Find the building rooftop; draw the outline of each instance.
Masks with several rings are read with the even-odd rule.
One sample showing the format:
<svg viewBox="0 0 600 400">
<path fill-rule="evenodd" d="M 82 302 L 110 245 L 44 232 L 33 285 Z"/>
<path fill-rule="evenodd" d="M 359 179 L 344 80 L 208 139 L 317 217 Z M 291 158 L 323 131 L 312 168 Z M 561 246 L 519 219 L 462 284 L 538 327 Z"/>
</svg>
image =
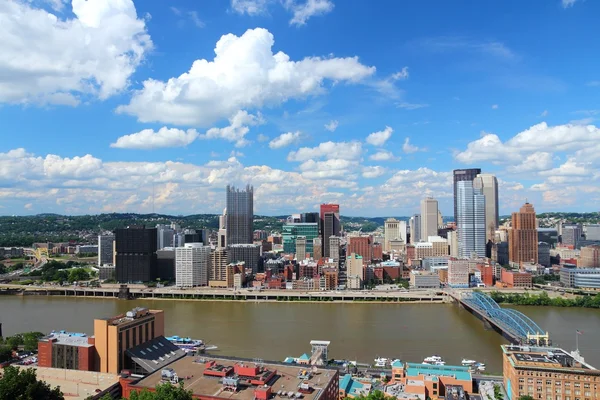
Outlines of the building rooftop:
<svg viewBox="0 0 600 400">
<path fill-rule="evenodd" d="M 137 364 L 141 366 L 147 373 L 152 373 L 164 367 L 174 361 L 180 358 L 185 357 L 186 353 L 181 349 L 172 343 L 163 336 L 160 336 L 130 349 L 126 350 L 126 354 Z"/>
<path fill-rule="evenodd" d="M 24 369 L 35 368 L 38 379 L 45 382 L 53 388 L 59 386 L 64 395 L 65 399 L 72 400 L 83 400 L 97 394 L 97 390 L 102 391 L 109 389 L 118 383 L 118 375 L 87 371 L 70 370 L 65 374 L 65 369 L 26 366 L 28 367 L 18 367 Z"/>
<path fill-rule="evenodd" d="M 186 390 L 191 390 L 195 396 L 206 395 L 215 398 L 221 398 L 245 400 L 255 400 L 255 390 L 266 390 L 270 389 L 272 393 L 285 392 L 289 398 L 291 392 L 293 397 L 301 397 L 305 400 L 317 400 L 333 378 L 337 379 L 337 371 L 332 369 L 294 366 L 282 363 L 245 360 L 236 358 L 207 356 L 197 357 L 188 356 L 180 359 L 167 366 L 176 374 Z M 162 382 L 162 370 L 159 370 L 129 386 L 133 389 L 151 389 Z M 237 391 L 225 391 L 225 386 L 233 381 L 237 384 Z M 295 394 L 302 392 L 300 396 Z"/>
<path fill-rule="evenodd" d="M 413 363 L 407 363 L 406 373 L 408 377 L 421 375 L 442 376 L 449 376 L 459 380 L 471 381 L 472 377 L 468 367 L 456 366 L 444 366 Z"/>
<path fill-rule="evenodd" d="M 53 331 L 48 335 L 40 339 L 40 341 L 45 342 L 51 341 L 56 344 L 67 345 L 81 347 L 91 347 L 94 345 L 88 343 L 88 337 L 85 333 L 81 333 L 67 332 L 62 330 L 60 331 Z"/>
<path fill-rule="evenodd" d="M 600 371 L 585 362 L 583 358 L 577 352 L 569 353 L 560 348 L 554 347 L 542 347 L 511 345 L 502 345 L 502 350 L 508 357 L 512 365 L 517 368 L 531 368 L 553 370 L 566 370 L 570 371 L 592 373 L 600 375 Z"/>
<path fill-rule="evenodd" d="M 140 307 L 136 307 L 129 311 L 124 314 L 117 316 L 109 318 L 105 318 L 103 319 L 109 321 L 109 324 L 114 325 L 122 325 L 130 323 L 136 320 L 146 316 L 155 314 L 163 311 L 151 310 L 147 309 L 149 308 Z"/>
<path fill-rule="evenodd" d="M 346 374 L 340 381 L 339 386 L 340 390 L 343 390 L 346 394 L 346 396 L 350 395 L 355 396 L 360 396 L 363 394 L 365 385 L 358 381 L 353 379 L 353 378 L 350 374 Z"/>
</svg>

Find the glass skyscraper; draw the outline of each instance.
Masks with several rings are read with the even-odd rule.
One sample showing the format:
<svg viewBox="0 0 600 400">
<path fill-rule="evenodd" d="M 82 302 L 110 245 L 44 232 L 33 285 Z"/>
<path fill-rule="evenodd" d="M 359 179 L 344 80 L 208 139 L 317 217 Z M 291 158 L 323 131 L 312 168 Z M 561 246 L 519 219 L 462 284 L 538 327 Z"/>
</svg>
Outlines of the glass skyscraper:
<svg viewBox="0 0 600 400">
<path fill-rule="evenodd" d="M 485 257 L 486 253 L 486 228 L 485 197 L 481 189 L 473 188 L 473 181 L 457 181 L 457 229 L 458 235 L 459 257 L 470 258 L 474 252 L 479 257 Z"/>
<path fill-rule="evenodd" d="M 239 244 L 253 244 L 253 187 L 249 185 L 246 186 L 246 190 L 240 190 L 228 185 L 226 195 L 226 232 L 228 245 Z"/>
<path fill-rule="evenodd" d="M 288 223 L 283 225 L 282 230 L 283 247 L 284 253 L 296 253 L 296 237 L 301 236 L 306 237 L 306 252 L 314 256 L 313 251 L 313 240 L 319 236 L 319 232 L 318 223 Z"/>
</svg>

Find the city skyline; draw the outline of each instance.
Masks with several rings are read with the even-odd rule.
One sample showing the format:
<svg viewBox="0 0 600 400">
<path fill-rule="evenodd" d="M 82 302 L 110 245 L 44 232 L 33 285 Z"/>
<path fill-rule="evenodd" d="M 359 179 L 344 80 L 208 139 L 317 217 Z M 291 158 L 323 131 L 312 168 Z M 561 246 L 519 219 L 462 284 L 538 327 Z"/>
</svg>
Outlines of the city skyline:
<svg viewBox="0 0 600 400">
<path fill-rule="evenodd" d="M 346 216 L 408 216 L 418 213 L 421 199 L 432 196 L 445 216 L 453 215 L 453 170 L 478 168 L 497 177 L 499 215 L 509 215 L 528 199 L 539 211 L 595 211 L 600 197 L 600 130 L 597 126 L 600 77 L 589 54 L 599 33 L 593 17 L 600 11 L 598 2 L 549 0 L 528 9 L 513 1 L 491 5 L 426 1 L 410 4 L 328 0 L 194 2 L 182 0 L 172 4 L 126 0 L 40 0 L 24 2 L 10 0 L 0 10 L 0 35 L 18 31 L 20 39 L 0 41 L 0 108 L 5 145 L 0 152 L 0 213 L 7 216 L 52 213 L 75 215 L 120 212 L 179 214 L 220 213 L 224 207 L 224 185 L 254 185 L 255 214 L 278 215 L 317 210 L 321 203 L 338 203 Z M 38 67 L 33 71 L 21 55 L 29 54 Z M 512 15 L 509 23 L 496 15 Z M 557 62 L 555 54 L 570 62 Z M 107 27 L 101 36 L 97 26 Z"/>
</svg>

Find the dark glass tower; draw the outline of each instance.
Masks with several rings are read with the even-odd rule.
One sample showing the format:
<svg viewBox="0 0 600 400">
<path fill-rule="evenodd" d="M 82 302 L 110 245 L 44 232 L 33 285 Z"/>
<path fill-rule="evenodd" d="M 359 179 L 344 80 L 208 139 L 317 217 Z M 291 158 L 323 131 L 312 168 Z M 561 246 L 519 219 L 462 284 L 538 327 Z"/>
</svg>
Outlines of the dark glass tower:
<svg viewBox="0 0 600 400">
<path fill-rule="evenodd" d="M 146 229 L 144 226 L 130 226 L 132 227 L 117 229 L 115 231 L 115 270 L 116 280 L 121 283 L 142 282 L 147 282 L 152 281 L 156 278 L 157 268 L 157 228 Z"/>
<path fill-rule="evenodd" d="M 227 245 L 240 244 L 253 244 L 253 187 L 249 185 L 246 186 L 246 190 L 240 190 L 228 185 L 226 195 L 226 223 Z"/>
</svg>

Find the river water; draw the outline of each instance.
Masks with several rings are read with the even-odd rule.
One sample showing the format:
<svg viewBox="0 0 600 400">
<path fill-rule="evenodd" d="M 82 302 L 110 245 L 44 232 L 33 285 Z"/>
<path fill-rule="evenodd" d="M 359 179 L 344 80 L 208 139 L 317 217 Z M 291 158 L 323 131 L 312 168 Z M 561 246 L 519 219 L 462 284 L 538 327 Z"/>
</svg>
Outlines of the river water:
<svg viewBox="0 0 600 400">
<path fill-rule="evenodd" d="M 126 301 L 68 297 L 0 296 L 0 319 L 5 337 L 20 332 L 61 330 L 76 331 L 93 334 L 93 319 L 114 316 L 137 306 L 165 310 L 166 335 L 187 336 L 204 340 L 219 347 L 217 354 L 272 360 L 282 360 L 287 356 L 297 357 L 310 351 L 310 340 L 330 340 L 329 358 L 356 360 L 372 364 L 375 357 L 400 358 L 405 361 L 420 362 L 427 356 L 439 354 L 450 364 L 459 364 L 463 357 L 487 363 L 487 372 L 501 373 L 502 369 L 500 345 L 507 342 L 498 334 L 485 328 L 479 320 L 465 310 L 450 304 L 296 303 L 148 300 Z M 584 331 L 579 337 L 579 348 L 586 360 L 600 369 L 600 310 L 571 308 L 517 307 L 545 329 L 549 330 L 554 343 L 568 350 L 575 349 L 575 330 Z"/>
</svg>

